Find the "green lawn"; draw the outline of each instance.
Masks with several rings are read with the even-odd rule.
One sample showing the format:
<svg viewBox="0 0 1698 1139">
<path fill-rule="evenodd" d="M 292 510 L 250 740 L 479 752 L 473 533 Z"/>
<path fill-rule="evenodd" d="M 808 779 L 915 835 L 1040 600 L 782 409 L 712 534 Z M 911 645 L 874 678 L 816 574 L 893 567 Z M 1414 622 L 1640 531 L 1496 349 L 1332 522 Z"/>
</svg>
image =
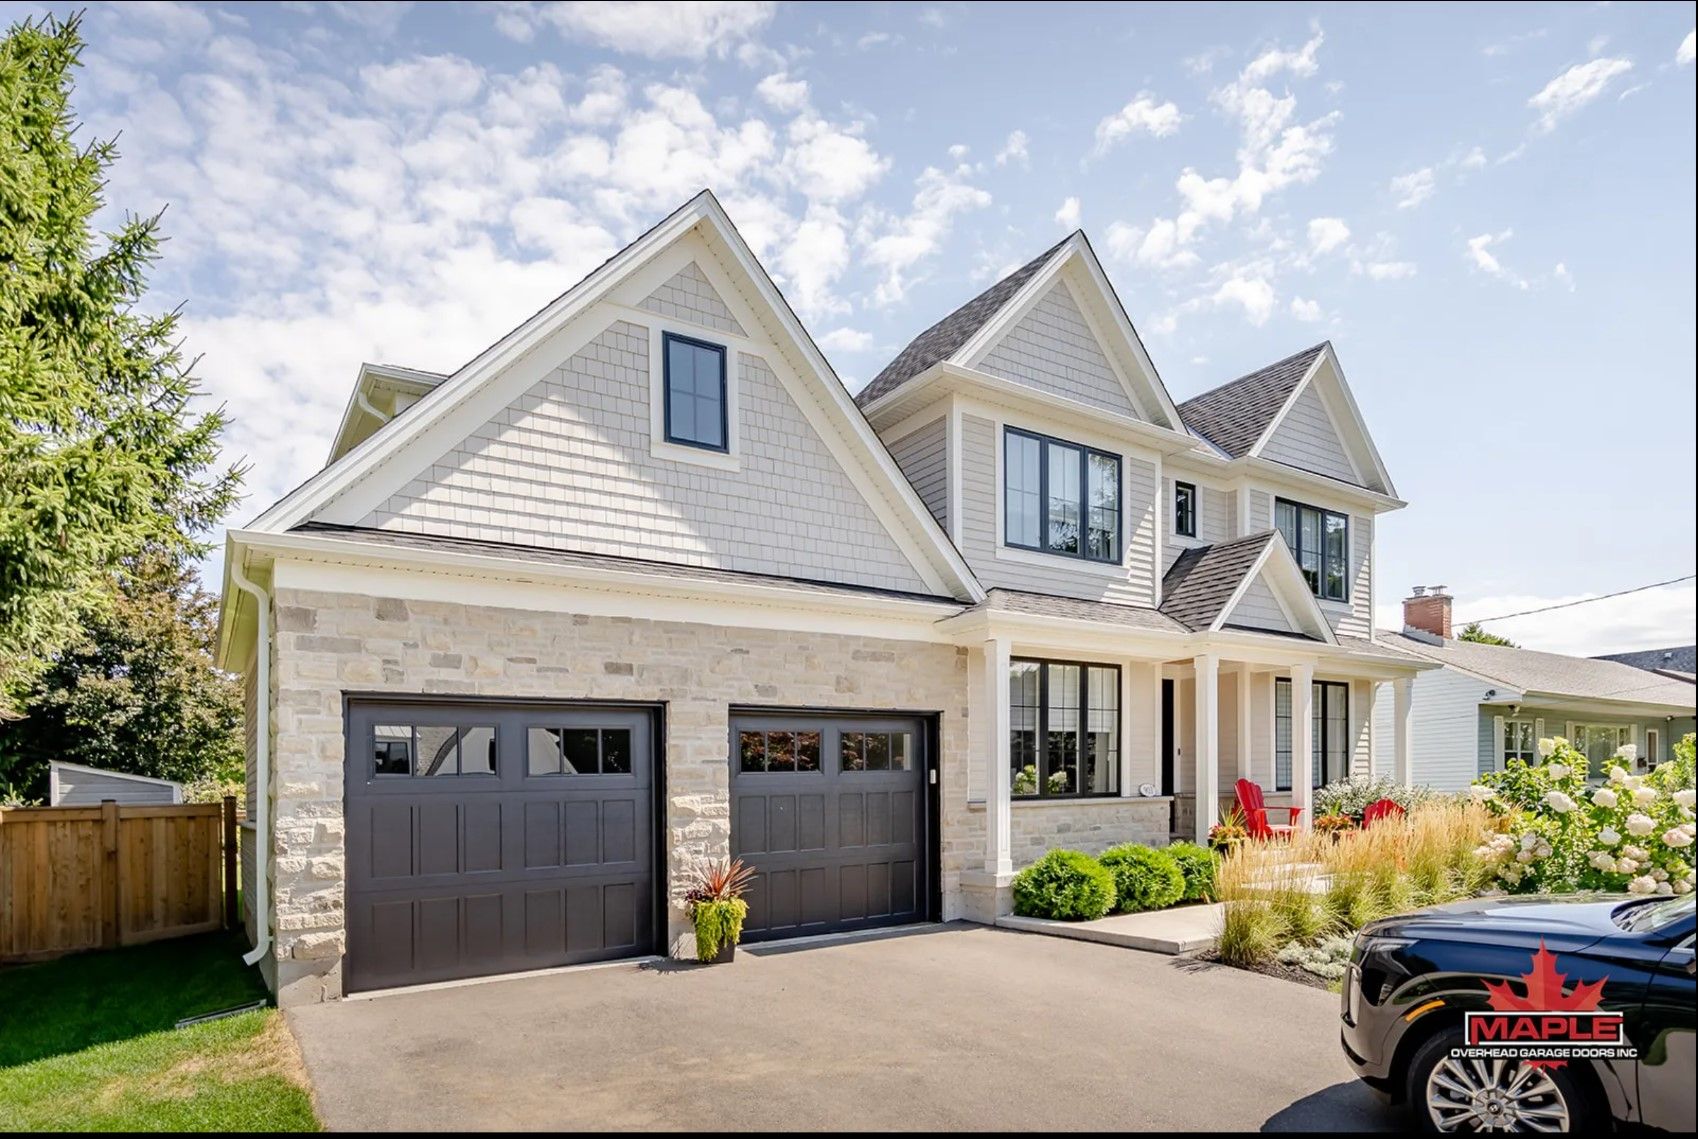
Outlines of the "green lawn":
<svg viewBox="0 0 1698 1139">
<path fill-rule="evenodd" d="M 0 968 L 0 1130 L 141 1130 L 296 1131 L 318 1130 L 294 1043 L 276 1009 L 268 1008 L 181 1029 L 173 1027 L 178 1019 L 263 999 L 267 995 L 256 971 L 240 964 L 241 943 L 227 934 L 214 934 L 109 952 L 78 955 L 36 965 Z"/>
</svg>

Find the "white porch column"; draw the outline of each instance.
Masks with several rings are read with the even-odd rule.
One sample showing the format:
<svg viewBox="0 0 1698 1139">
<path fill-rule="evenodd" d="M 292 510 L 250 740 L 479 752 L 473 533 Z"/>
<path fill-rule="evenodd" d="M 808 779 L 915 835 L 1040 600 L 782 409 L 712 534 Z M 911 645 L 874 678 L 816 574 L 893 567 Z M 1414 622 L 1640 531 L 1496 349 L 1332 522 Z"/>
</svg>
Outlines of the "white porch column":
<svg viewBox="0 0 1698 1139">
<path fill-rule="evenodd" d="M 1194 657 L 1195 691 L 1194 695 L 1195 729 L 1194 753 L 1195 775 L 1194 784 L 1196 841 L 1206 846 L 1209 831 L 1218 820 L 1219 802 L 1219 733 L 1218 704 L 1219 660 L 1214 654 L 1205 653 Z"/>
<path fill-rule="evenodd" d="M 1136 697 L 1132 667 L 1123 665 L 1120 670 L 1118 738 L 1119 742 L 1118 773 L 1119 795 L 1123 798 L 1135 795 L 1133 758 L 1135 747 L 1135 722 L 1133 708 Z"/>
<path fill-rule="evenodd" d="M 1306 829 L 1312 821 L 1313 797 L 1312 793 L 1314 736 L 1313 725 L 1313 664 L 1298 664 L 1291 667 L 1291 699 L 1292 805 L 1303 809 L 1298 823 Z"/>
<path fill-rule="evenodd" d="M 1011 852 L 1011 779 L 1009 683 L 1011 644 L 1006 638 L 990 638 L 985 641 L 983 649 L 984 675 L 982 679 L 988 724 L 991 736 L 985 757 L 991 766 L 987 783 L 985 872 L 992 875 L 1012 875 Z"/>
<path fill-rule="evenodd" d="M 1365 683 L 1366 695 L 1365 715 L 1369 733 L 1369 761 L 1368 774 L 1371 778 L 1377 777 L 1383 766 L 1384 752 L 1384 744 L 1377 729 L 1377 713 L 1385 681 L 1370 680 Z"/>
<path fill-rule="evenodd" d="M 1238 767 L 1238 778 L 1254 781 L 1252 754 L 1252 673 L 1249 665 L 1245 664 L 1239 668 L 1237 684 L 1237 720 L 1236 724 Z"/>
<path fill-rule="evenodd" d="M 1413 745 L 1412 736 L 1412 717 L 1413 677 L 1393 679 L 1394 699 L 1393 732 L 1394 746 L 1393 778 L 1402 785 L 1409 786 L 1413 784 L 1412 760 Z"/>
</svg>

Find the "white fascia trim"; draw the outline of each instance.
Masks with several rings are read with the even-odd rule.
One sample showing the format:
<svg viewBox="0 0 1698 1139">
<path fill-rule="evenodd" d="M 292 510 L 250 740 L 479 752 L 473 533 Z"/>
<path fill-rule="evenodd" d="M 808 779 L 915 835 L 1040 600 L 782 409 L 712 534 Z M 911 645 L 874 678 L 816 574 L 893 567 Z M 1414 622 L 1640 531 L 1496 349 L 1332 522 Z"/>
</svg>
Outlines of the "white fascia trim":
<svg viewBox="0 0 1698 1139">
<path fill-rule="evenodd" d="M 889 596 L 814 592 L 801 585 L 795 588 L 752 582 L 673 578 L 615 567 L 551 564 L 493 554 L 388 546 L 316 533 L 273 534 L 248 531 L 232 531 L 232 554 L 244 550 L 297 565 L 315 562 L 372 571 L 433 572 L 460 580 L 479 579 L 499 589 L 524 583 L 622 593 L 634 598 L 631 616 L 653 616 L 643 605 L 644 599 L 666 599 L 696 603 L 724 602 L 778 609 L 791 613 L 832 612 L 867 618 L 893 618 L 926 626 L 961 612 L 961 603 Z M 470 602 L 463 593 L 447 595 L 444 599 L 525 609 L 514 600 Z"/>
<path fill-rule="evenodd" d="M 1301 572 L 1284 544 L 1269 537 L 1261 552 L 1207 631 L 1212 634 L 1222 632 L 1226 621 L 1256 578 L 1266 572 L 1269 576 L 1269 584 L 1284 612 L 1298 625 L 1310 624 L 1309 632 L 1320 635 L 1327 645 L 1338 647 L 1336 636 L 1302 579 Z M 1300 600 L 1294 603 L 1293 596 L 1300 596 Z"/>
<path fill-rule="evenodd" d="M 1088 240 L 1081 233 L 1076 241 L 1080 251 L 1080 261 L 1102 295 L 1105 307 L 1113 314 L 1118 330 L 1140 365 L 1167 421 L 1181 433 L 1185 433 L 1182 418 L 1146 350 Z"/>
<path fill-rule="evenodd" d="M 973 646 L 992 636 L 1007 637 L 1030 651 L 1065 651 L 1089 648 L 1101 655 L 1114 659 L 1159 662 L 1186 655 L 1193 634 L 1181 631 L 1148 630 L 1082 618 L 978 609 L 937 622 L 937 627 L 952 643 Z"/>
<path fill-rule="evenodd" d="M 1255 442 L 1244 454 L 1248 457 L 1254 457 L 1259 455 L 1288 416 L 1304 389 L 1308 386 L 1326 357 L 1328 349 L 1324 348 L 1316 356 L 1310 367 L 1299 382 L 1292 390 L 1276 415 L 1271 419 Z"/>
<path fill-rule="evenodd" d="M 1062 266 L 1070 257 L 1076 240 L 1076 236 L 1060 249 L 1009 298 L 996 313 L 953 353 L 942 362 L 966 367 L 977 362 L 1033 307 L 1059 273 Z"/>
<path fill-rule="evenodd" d="M 1671 718 L 1675 719 L 1692 718 L 1695 713 L 1694 708 L 1650 702 L 1602 697 L 1582 697 L 1530 690 L 1522 694 L 1519 699 L 1524 708 L 1532 708 L 1544 711 L 1560 710 L 1578 715 L 1599 715 L 1650 719 Z M 1506 702 L 1501 694 L 1493 698 L 1492 705 Z"/>
<path fill-rule="evenodd" d="M 1294 488 L 1296 493 L 1317 491 L 1365 508 L 1376 514 L 1404 508 L 1408 505 L 1406 501 L 1331 477 L 1258 456 L 1247 455 L 1234 461 L 1232 465 L 1263 482 L 1283 483 Z"/>
<path fill-rule="evenodd" d="M 1329 360 L 1334 381 L 1333 391 L 1343 402 L 1351 420 L 1351 426 L 1370 461 L 1374 473 L 1389 496 L 1396 497 L 1396 489 L 1371 434 L 1332 346 L 1329 341 L 1325 355 Z"/>
<path fill-rule="evenodd" d="M 176 781 L 153 777 L 148 777 L 130 773 L 98 768 L 60 760 L 52 760 L 49 769 L 61 769 L 82 772 L 112 778 L 180 789 L 182 785 Z"/>
<path fill-rule="evenodd" d="M 945 363 L 936 365 L 913 382 L 936 382 L 962 396 L 965 400 L 988 399 L 1017 409 L 1026 414 L 1077 425 L 1103 439 L 1105 430 L 1134 436 L 1138 447 L 1164 454 L 1188 453 L 1196 444 L 1191 436 L 1060 395 L 1046 392 L 983 372 Z M 1114 449 L 1124 449 L 1128 444 L 1122 441 L 1113 443 Z"/>
</svg>

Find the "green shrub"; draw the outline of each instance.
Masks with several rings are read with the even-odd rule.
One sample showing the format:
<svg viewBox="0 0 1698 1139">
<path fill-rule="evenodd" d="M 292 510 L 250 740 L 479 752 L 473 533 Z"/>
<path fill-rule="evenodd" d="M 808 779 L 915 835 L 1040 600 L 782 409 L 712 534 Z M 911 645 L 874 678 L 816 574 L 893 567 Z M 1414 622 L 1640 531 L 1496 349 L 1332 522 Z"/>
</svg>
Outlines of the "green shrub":
<svg viewBox="0 0 1698 1139">
<path fill-rule="evenodd" d="M 1178 865 L 1184 879 L 1184 890 L 1182 900 L 1190 901 L 1211 899 L 1214 895 L 1217 857 L 1213 852 L 1198 844 L 1187 842 L 1170 843 L 1164 850 Z"/>
<path fill-rule="evenodd" d="M 1012 886 L 1014 913 L 1021 916 L 1067 920 L 1092 920 L 1102 917 L 1114 907 L 1116 896 L 1115 879 L 1098 861 L 1079 851 L 1059 849 L 1051 851 L 1015 876 Z"/>
<path fill-rule="evenodd" d="M 1135 912 L 1165 908 L 1174 904 L 1184 896 L 1185 879 L 1178 863 L 1167 852 L 1138 844 L 1124 844 L 1108 849 L 1099 858 L 1100 864 L 1113 875 L 1117 898 L 1117 909 L 1121 912 Z"/>
</svg>

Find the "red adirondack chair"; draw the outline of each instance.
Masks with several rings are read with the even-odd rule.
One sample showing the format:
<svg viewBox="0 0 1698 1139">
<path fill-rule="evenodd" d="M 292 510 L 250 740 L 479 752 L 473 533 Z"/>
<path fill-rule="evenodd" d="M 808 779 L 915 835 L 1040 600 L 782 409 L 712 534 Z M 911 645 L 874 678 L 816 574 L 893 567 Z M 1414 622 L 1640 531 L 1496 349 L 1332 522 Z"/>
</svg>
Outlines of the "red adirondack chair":
<svg viewBox="0 0 1698 1139">
<path fill-rule="evenodd" d="M 1383 798 L 1368 805 L 1364 812 L 1361 826 L 1365 829 L 1381 819 L 1400 818 L 1406 814 L 1405 810 L 1397 803 L 1389 798 Z"/>
<path fill-rule="evenodd" d="M 1245 818 L 1246 830 L 1252 839 L 1270 839 L 1290 834 L 1298 826 L 1298 820 L 1303 808 L 1277 806 L 1270 808 L 1265 804 L 1262 789 L 1252 781 L 1241 779 L 1236 782 L 1237 803 Z M 1289 813 L 1287 824 L 1269 824 L 1268 810 L 1281 810 Z"/>
</svg>

